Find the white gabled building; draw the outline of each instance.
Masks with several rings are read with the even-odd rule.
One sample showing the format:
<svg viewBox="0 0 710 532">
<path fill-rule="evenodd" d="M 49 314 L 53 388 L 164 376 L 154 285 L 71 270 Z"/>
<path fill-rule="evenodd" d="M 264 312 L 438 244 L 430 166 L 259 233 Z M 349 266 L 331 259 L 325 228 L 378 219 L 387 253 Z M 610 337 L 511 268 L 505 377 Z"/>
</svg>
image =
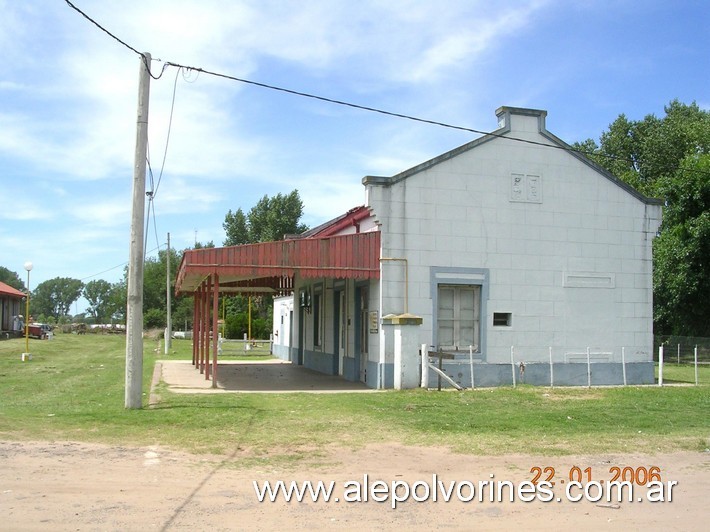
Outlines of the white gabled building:
<svg viewBox="0 0 710 532">
<path fill-rule="evenodd" d="M 278 273 L 293 292 L 292 311 L 275 310 L 275 332 L 287 318 L 290 342 L 279 332 L 280 356 L 323 372 L 363 381 L 375 388 L 408 387 L 419 380 L 414 347 L 426 343 L 429 351 L 445 353 L 444 370 L 453 380 L 470 387 L 470 350 L 473 354 L 476 387 L 512 384 L 511 349 L 517 377 L 530 384 L 549 384 L 552 369 L 556 384 L 604 384 L 629 383 L 653 383 L 652 244 L 661 220 L 661 202 L 641 195 L 554 136 L 545 127 L 546 111 L 506 107 L 497 110 L 498 130 L 392 177 L 365 176 L 366 205 L 288 242 L 296 251 L 280 257 Z M 245 287 L 244 269 L 235 265 L 216 274 L 231 276 Z M 418 316 L 420 325 L 397 325 L 402 314 Z M 320 252 L 299 253 L 309 260 L 295 258 L 300 248 L 312 250 L 317 240 Z M 394 354 L 402 344 L 407 352 L 402 359 Z M 252 273 L 250 288 L 264 273 Z M 187 283 L 182 290 L 191 292 L 198 285 Z"/>
<path fill-rule="evenodd" d="M 575 151 L 545 129 L 546 111 L 505 107 L 498 109 L 499 129 L 491 134 L 392 177 L 365 177 L 368 204 L 382 229 L 382 257 L 407 258 L 409 283 L 408 312 L 422 317 L 421 338 L 435 349 L 456 353 L 467 366 L 469 345 L 474 345 L 474 358 L 492 368 L 476 368 L 481 383 L 499 384 L 512 381 L 508 368 L 514 346 L 514 360 L 526 363 L 527 381 L 548 383 L 550 347 L 559 383 L 586 383 L 587 347 L 594 366 L 593 381 L 602 384 L 621 382 L 622 346 L 630 381 L 653 382 L 652 347 L 652 242 L 661 221 L 661 202 L 646 198 Z M 384 315 L 403 310 L 404 287 L 399 263 L 382 263 L 380 306 Z M 469 371 L 450 368 L 450 374 L 465 381 Z M 381 348 L 388 363 L 390 343 L 385 339 Z"/>
</svg>

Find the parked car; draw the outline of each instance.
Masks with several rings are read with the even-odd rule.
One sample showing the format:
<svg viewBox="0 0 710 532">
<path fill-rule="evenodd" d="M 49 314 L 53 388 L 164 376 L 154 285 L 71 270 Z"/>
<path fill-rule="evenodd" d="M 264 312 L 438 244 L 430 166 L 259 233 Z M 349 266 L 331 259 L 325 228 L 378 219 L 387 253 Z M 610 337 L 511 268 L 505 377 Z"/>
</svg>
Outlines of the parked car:
<svg viewBox="0 0 710 532">
<path fill-rule="evenodd" d="M 45 339 L 52 330 L 52 326 L 48 324 L 33 323 L 28 326 L 28 336 L 39 339 Z"/>
</svg>

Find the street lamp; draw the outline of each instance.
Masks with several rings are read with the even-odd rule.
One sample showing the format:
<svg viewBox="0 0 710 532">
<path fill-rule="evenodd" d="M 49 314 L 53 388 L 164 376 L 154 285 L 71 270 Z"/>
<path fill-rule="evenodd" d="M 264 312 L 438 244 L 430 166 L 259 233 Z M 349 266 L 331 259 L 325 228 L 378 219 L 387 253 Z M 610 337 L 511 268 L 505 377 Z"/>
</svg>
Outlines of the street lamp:
<svg viewBox="0 0 710 532">
<path fill-rule="evenodd" d="M 24 268 L 27 272 L 27 294 L 26 303 L 25 326 L 25 331 L 26 349 L 22 356 L 23 360 L 31 358 L 31 354 L 29 352 L 29 313 L 30 291 L 30 271 L 32 270 L 33 266 L 32 262 L 28 261 L 24 263 Z"/>
</svg>

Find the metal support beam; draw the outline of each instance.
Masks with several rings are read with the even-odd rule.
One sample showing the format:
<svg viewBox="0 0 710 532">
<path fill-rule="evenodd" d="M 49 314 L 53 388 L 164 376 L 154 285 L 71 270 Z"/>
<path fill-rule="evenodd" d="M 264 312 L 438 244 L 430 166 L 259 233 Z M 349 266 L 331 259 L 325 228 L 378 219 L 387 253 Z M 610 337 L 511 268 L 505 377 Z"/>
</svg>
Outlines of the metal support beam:
<svg viewBox="0 0 710 532">
<path fill-rule="evenodd" d="M 198 292 L 195 292 L 193 298 L 193 319 L 192 342 L 192 362 L 193 366 L 196 366 L 197 357 L 198 335 L 197 337 L 198 323 Z"/>
<path fill-rule="evenodd" d="M 208 277 L 206 281 L 206 288 L 204 296 L 205 309 L 203 322 L 204 324 L 204 355 L 203 359 L 205 380 L 209 380 L 210 376 L 209 351 L 210 320 L 210 310 L 209 306 L 212 289 L 212 278 Z"/>
<path fill-rule="evenodd" d="M 219 275 L 215 273 L 213 285 L 213 293 L 212 297 L 213 299 L 212 334 L 213 338 L 212 347 L 213 354 L 212 365 L 212 388 L 217 388 L 217 365 L 218 349 L 219 333 L 218 329 L 219 307 L 218 309 L 219 301 Z"/>
</svg>

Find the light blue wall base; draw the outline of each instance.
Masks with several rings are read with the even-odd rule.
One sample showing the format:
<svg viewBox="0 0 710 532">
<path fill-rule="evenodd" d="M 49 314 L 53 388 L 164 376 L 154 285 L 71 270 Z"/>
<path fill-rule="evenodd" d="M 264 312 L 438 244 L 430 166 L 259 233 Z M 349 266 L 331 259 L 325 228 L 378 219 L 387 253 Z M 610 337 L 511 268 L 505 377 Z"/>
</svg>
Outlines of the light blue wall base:
<svg viewBox="0 0 710 532">
<path fill-rule="evenodd" d="M 345 357 L 343 363 L 343 379 L 355 382 L 359 381 L 359 372 L 356 366 L 356 359 Z M 378 369 L 379 363 L 368 360 L 366 368 L 366 376 L 365 383 L 369 388 L 378 389 Z M 394 385 L 394 368 L 392 362 L 383 366 L 385 384 L 385 388 L 393 389 Z"/>
<path fill-rule="evenodd" d="M 474 368 L 475 388 L 484 387 L 512 386 L 512 370 L 510 364 L 495 364 L 475 363 Z M 554 386 L 586 386 L 588 382 L 587 365 L 583 363 L 555 363 L 553 366 Z M 591 368 L 591 383 L 593 385 L 623 385 L 623 372 L 621 363 L 592 363 Z M 550 365 L 545 363 L 530 363 L 525 366 L 524 374 L 520 374 L 519 365 L 516 364 L 516 383 L 543 386 L 550 386 Z M 308 351 L 304 352 L 304 367 L 329 375 L 337 375 L 338 361 L 336 354 Z M 655 384 L 654 362 L 626 363 L 627 384 Z M 463 362 L 444 362 L 443 371 L 463 388 L 471 388 L 470 364 Z M 356 359 L 346 357 L 343 361 L 343 379 L 356 383 L 359 379 L 359 373 L 356 367 Z M 378 389 L 378 362 L 368 361 L 365 385 L 371 388 Z M 283 360 L 297 360 L 297 351 L 284 346 L 274 346 L 274 355 Z M 391 390 L 394 386 L 394 368 L 392 363 L 387 363 L 381 366 L 384 373 L 384 387 Z M 429 388 L 437 388 L 437 374 L 430 370 Z M 451 388 L 449 384 L 442 378 L 442 388 Z"/>
<path fill-rule="evenodd" d="M 356 365 L 356 359 L 349 357 L 344 357 L 343 362 L 343 378 L 348 381 L 355 382 L 359 381 L 359 377 Z"/>
<path fill-rule="evenodd" d="M 290 351 L 291 349 L 287 346 L 272 344 L 272 352 L 273 356 L 286 361 L 290 361 Z"/>
<path fill-rule="evenodd" d="M 378 366 L 380 366 L 379 362 L 368 361 L 367 366 L 367 376 L 365 384 L 371 388 L 378 388 Z M 381 366 L 384 373 L 384 389 L 390 389 L 394 388 L 394 368 L 393 363 L 386 363 Z"/>
<path fill-rule="evenodd" d="M 480 364 L 474 364 L 474 381 L 476 388 L 481 387 L 509 386 L 513 384 L 512 368 L 510 364 Z M 588 382 L 588 369 L 586 363 L 553 363 L 554 386 L 586 386 Z M 594 363 L 590 365 L 592 386 L 605 385 L 623 385 L 623 371 L 621 363 Z M 519 365 L 515 365 L 515 378 L 517 384 L 530 384 L 540 386 L 550 386 L 550 365 L 545 363 L 530 363 L 525 366 L 525 371 L 521 375 Z M 626 363 L 626 376 L 627 384 L 651 384 L 655 383 L 654 362 Z M 469 363 L 444 362 L 443 371 L 463 388 L 471 388 L 471 375 Z M 438 375 L 431 370 L 429 378 L 429 388 L 438 388 Z M 442 389 L 451 387 L 443 378 Z"/>
<path fill-rule="evenodd" d="M 337 375 L 338 362 L 337 357 L 335 354 L 304 350 L 304 367 L 314 370 L 327 375 Z"/>
</svg>

